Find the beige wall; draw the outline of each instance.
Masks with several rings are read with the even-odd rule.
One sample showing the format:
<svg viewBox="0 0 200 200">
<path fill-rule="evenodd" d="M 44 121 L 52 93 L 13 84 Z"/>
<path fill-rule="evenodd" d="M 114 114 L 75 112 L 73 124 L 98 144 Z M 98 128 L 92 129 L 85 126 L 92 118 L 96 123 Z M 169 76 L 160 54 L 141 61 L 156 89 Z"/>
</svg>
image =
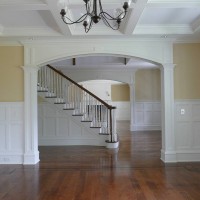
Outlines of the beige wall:
<svg viewBox="0 0 200 200">
<path fill-rule="evenodd" d="M 174 47 L 174 64 L 176 64 L 174 72 L 174 81 L 175 99 L 200 99 L 200 43 L 196 44 L 175 44 Z"/>
<path fill-rule="evenodd" d="M 15 46 L 16 47 L 4 46 L 0 46 L 0 97 L 0 102 L 14 102 L 23 101 L 23 69 L 19 67 L 23 65 L 23 47 Z"/>
<path fill-rule="evenodd" d="M 161 81 L 160 70 L 158 69 L 143 69 L 136 71 L 135 78 L 135 89 L 136 101 L 160 101 L 161 97 Z"/>
<path fill-rule="evenodd" d="M 111 85 L 111 100 L 114 101 L 130 101 L 130 92 L 129 85 L 127 84 L 114 84 L 116 85 Z"/>
</svg>

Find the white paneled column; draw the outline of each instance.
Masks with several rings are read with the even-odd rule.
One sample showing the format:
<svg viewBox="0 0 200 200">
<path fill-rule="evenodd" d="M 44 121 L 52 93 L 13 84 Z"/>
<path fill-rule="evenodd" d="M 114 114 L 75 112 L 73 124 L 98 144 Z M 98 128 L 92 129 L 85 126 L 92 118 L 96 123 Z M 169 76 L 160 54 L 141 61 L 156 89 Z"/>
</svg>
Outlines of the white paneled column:
<svg viewBox="0 0 200 200">
<path fill-rule="evenodd" d="M 130 127 L 130 131 L 134 131 L 135 130 L 134 126 L 135 128 L 135 108 L 136 104 L 135 95 L 135 71 L 132 77 L 130 85 L 129 83 L 130 91 L 130 104 L 131 114 Z"/>
<path fill-rule="evenodd" d="M 165 162 L 177 162 L 176 156 L 175 143 L 174 119 L 174 64 L 164 64 L 161 69 L 161 84 L 162 112 L 162 142 L 161 159 Z"/>
<path fill-rule="evenodd" d="M 38 67 L 30 65 L 26 65 L 28 66 L 23 66 L 24 72 L 24 105 L 24 117 L 25 115 L 24 122 L 24 139 L 25 143 L 24 156 L 24 160 L 23 164 L 35 164 L 39 162 L 38 141 L 38 125 L 37 118 L 38 120 L 37 113 L 37 75 Z"/>
</svg>

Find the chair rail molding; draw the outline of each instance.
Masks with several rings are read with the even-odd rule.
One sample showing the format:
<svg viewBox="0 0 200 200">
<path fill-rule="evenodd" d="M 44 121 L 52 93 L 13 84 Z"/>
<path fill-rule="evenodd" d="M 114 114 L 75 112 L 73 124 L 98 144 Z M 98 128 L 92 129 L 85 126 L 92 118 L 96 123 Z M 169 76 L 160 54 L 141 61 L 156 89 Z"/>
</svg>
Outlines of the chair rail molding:
<svg viewBox="0 0 200 200">
<path fill-rule="evenodd" d="M 22 164 L 35 164 L 39 162 L 38 141 L 38 122 L 37 117 L 38 119 L 37 110 L 37 73 L 39 68 L 35 66 L 31 65 L 25 65 L 27 66 L 22 66 L 22 67 L 24 71 L 24 133 L 24 140 L 25 144 L 24 155 L 24 163 Z"/>
</svg>

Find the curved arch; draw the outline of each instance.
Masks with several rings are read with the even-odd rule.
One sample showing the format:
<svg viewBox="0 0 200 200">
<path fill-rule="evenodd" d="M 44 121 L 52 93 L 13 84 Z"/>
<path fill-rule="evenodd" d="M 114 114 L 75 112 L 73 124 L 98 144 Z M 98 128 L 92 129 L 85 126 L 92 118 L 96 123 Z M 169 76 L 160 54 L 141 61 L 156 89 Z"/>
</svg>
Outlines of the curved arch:
<svg viewBox="0 0 200 200">
<path fill-rule="evenodd" d="M 64 54 L 66 55 L 58 55 L 54 57 L 53 57 L 49 60 L 44 60 L 39 62 L 41 63 L 37 63 L 37 66 L 41 67 L 45 65 L 49 64 L 53 62 L 61 61 L 67 59 L 71 59 L 76 57 L 80 57 L 97 56 L 106 56 L 110 55 L 108 56 L 119 57 L 134 58 L 145 61 L 146 62 L 151 63 L 158 66 L 159 68 L 163 65 L 162 64 L 156 61 L 147 59 L 148 58 L 139 57 L 134 55 L 126 54 L 103 53 L 77 53 L 77 52 L 74 54 L 68 55 Z"/>
<path fill-rule="evenodd" d="M 141 58 L 157 64 L 161 68 L 162 94 L 162 144 L 161 159 L 166 162 L 176 162 L 175 150 L 174 119 L 173 76 L 173 48 L 172 44 L 162 42 L 134 41 L 110 40 L 112 41 L 104 40 L 94 41 L 86 40 L 80 42 L 80 41 L 71 40 L 63 43 L 58 42 L 56 43 L 43 43 L 25 44 L 24 58 L 25 72 L 24 80 L 25 92 L 25 117 L 25 121 L 26 127 L 25 127 L 27 138 L 25 139 L 25 143 L 27 154 L 32 156 L 30 163 L 35 163 L 39 161 L 39 157 L 37 143 L 37 101 L 37 71 L 36 66 L 40 67 L 47 63 L 65 58 L 71 58 L 80 55 L 84 56 L 91 55 L 99 55 L 103 54 L 130 57 L 130 58 L 135 57 Z M 134 86 L 133 79 L 128 80 L 132 89 Z M 29 145 L 34 143 L 34 146 Z M 31 116 L 31 119 L 28 117 Z"/>
</svg>

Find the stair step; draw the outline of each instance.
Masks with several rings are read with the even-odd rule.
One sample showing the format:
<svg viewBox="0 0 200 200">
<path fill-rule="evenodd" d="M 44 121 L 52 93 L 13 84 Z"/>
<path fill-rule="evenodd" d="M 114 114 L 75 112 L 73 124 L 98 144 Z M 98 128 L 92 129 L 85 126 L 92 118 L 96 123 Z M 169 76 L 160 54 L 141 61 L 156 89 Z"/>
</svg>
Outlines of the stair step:
<svg viewBox="0 0 200 200">
<path fill-rule="evenodd" d="M 65 108 L 62 110 L 74 110 L 76 108 Z"/>
<path fill-rule="evenodd" d="M 74 114 L 71 116 L 83 116 L 83 114 Z"/>
<path fill-rule="evenodd" d="M 45 96 L 45 98 L 57 98 L 57 96 Z"/>
<path fill-rule="evenodd" d="M 64 102 L 56 102 L 53 104 L 67 104 Z"/>
<path fill-rule="evenodd" d="M 48 90 L 37 90 L 37 92 L 48 92 Z"/>
<path fill-rule="evenodd" d="M 92 120 L 83 120 L 80 122 L 92 122 Z"/>
<path fill-rule="evenodd" d="M 92 126 L 89 128 L 102 128 L 99 126 Z"/>
<path fill-rule="evenodd" d="M 109 135 L 109 133 L 99 133 L 99 135 Z"/>
</svg>

